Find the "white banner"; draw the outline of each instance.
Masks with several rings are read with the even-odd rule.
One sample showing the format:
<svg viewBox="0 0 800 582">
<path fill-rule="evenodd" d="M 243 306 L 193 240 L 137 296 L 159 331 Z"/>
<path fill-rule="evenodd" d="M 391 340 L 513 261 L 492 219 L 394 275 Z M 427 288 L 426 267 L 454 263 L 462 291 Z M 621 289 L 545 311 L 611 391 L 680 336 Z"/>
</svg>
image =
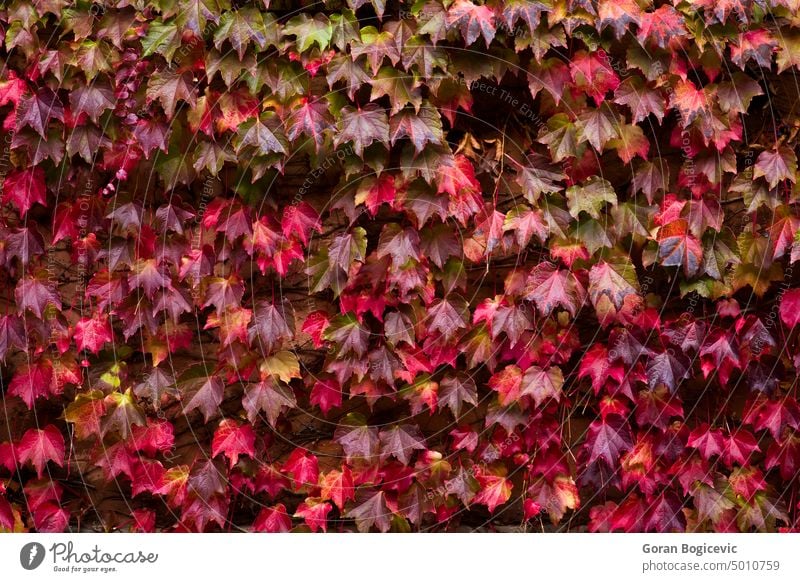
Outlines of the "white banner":
<svg viewBox="0 0 800 582">
<path fill-rule="evenodd" d="M 17 534 L 0 536 L 0 570 L 3 580 L 106 580 L 110 582 L 157 580 L 234 580 L 236 576 L 258 576 L 249 580 L 287 580 L 335 582 L 437 580 L 484 582 L 498 580 L 520 581 L 549 579 L 597 581 L 684 580 L 800 581 L 800 534 L 440 534 L 119 534 Z"/>
</svg>

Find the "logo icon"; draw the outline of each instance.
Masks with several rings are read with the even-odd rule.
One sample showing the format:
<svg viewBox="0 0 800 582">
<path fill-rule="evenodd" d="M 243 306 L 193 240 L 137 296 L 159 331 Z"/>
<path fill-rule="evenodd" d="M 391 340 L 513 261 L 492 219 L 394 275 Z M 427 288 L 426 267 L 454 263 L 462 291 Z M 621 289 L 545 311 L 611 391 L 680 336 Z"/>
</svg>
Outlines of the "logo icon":
<svg viewBox="0 0 800 582">
<path fill-rule="evenodd" d="M 45 549 L 43 545 L 37 542 L 30 542 L 23 546 L 20 552 L 20 562 L 23 568 L 27 570 L 33 570 L 41 565 L 45 557 Z"/>
</svg>

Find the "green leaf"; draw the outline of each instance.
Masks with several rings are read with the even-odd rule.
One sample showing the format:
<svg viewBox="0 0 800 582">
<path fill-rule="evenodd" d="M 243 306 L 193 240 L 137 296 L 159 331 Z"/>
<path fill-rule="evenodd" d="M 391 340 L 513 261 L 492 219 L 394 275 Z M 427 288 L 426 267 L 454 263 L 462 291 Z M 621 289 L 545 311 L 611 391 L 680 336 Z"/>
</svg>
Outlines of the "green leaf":
<svg viewBox="0 0 800 582">
<path fill-rule="evenodd" d="M 383 96 L 388 96 L 391 104 L 391 115 L 395 114 L 404 108 L 407 104 L 411 104 L 416 112 L 419 111 L 422 99 L 419 81 L 413 76 L 390 67 L 382 67 L 376 78 L 371 81 L 372 89 L 370 100 L 374 101 Z"/>
<path fill-rule="evenodd" d="M 276 125 L 268 114 L 265 114 L 260 117 L 246 122 L 240 126 L 234 139 L 235 150 L 238 155 L 247 147 L 253 148 L 257 154 L 264 155 L 275 153 L 285 154 L 289 150 L 284 135 L 277 131 Z"/>
<path fill-rule="evenodd" d="M 576 127 L 565 113 L 558 113 L 549 119 L 538 141 L 548 146 L 552 157 L 552 161 L 558 163 L 570 157 L 575 157 L 577 153 L 577 146 Z"/>
<path fill-rule="evenodd" d="M 593 218 L 600 219 L 600 212 L 604 207 L 607 202 L 615 206 L 617 202 L 617 197 L 613 187 L 610 182 L 597 176 L 592 176 L 587 181 L 580 185 L 571 186 L 567 190 L 567 201 L 570 214 L 576 219 L 581 212 L 585 212 Z"/>
<path fill-rule="evenodd" d="M 321 52 L 326 50 L 330 44 L 333 34 L 333 26 L 328 17 L 322 14 L 316 14 L 312 17 L 307 14 L 299 14 L 291 19 L 283 28 L 283 35 L 292 35 L 296 37 L 297 50 L 302 53 L 309 49 L 312 45 L 316 44 Z"/>
<path fill-rule="evenodd" d="M 148 28 L 147 35 L 141 40 L 143 49 L 142 57 L 147 57 L 157 53 L 163 55 L 168 62 L 171 61 L 176 50 L 180 47 L 181 41 L 177 25 L 173 22 L 166 23 L 156 22 L 152 22 Z"/>
<path fill-rule="evenodd" d="M 272 14 L 264 13 L 253 7 L 248 6 L 237 10 L 225 12 L 220 18 L 219 24 L 214 33 L 214 46 L 219 50 L 225 40 L 228 40 L 242 61 L 249 44 L 253 43 L 262 50 L 271 45 L 275 47 L 278 43 L 278 24 Z"/>
</svg>

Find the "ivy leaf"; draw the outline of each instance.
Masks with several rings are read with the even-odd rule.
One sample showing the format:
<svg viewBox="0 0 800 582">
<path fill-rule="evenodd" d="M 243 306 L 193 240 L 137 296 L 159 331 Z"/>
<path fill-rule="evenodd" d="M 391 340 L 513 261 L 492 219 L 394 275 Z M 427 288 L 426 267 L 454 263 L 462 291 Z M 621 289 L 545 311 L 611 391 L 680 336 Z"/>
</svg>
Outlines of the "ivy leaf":
<svg viewBox="0 0 800 582">
<path fill-rule="evenodd" d="M 486 46 L 490 45 L 496 33 L 495 18 L 494 14 L 488 6 L 476 5 L 469 0 L 457 0 L 447 11 L 447 27 L 452 28 L 460 28 L 461 34 L 467 46 L 472 45 L 479 36 L 483 36 Z"/>
<path fill-rule="evenodd" d="M 633 448 L 633 442 L 630 430 L 624 418 L 612 414 L 602 419 L 594 421 L 589 427 L 585 446 L 588 451 L 590 464 L 600 458 L 610 467 L 615 467 L 618 463 L 622 453 Z"/>
<path fill-rule="evenodd" d="M 383 460 L 392 455 L 404 465 L 408 465 L 409 461 L 415 450 L 426 450 L 427 448 L 420 432 L 415 426 L 406 424 L 395 426 L 389 429 L 381 431 L 379 436 L 381 444 L 381 459 Z"/>
<path fill-rule="evenodd" d="M 355 491 L 352 473 L 350 469 L 347 465 L 343 465 L 341 471 L 336 470 L 332 470 L 320 476 L 319 480 L 322 498 L 331 500 L 341 512 L 344 508 L 346 501 L 355 499 Z"/>
<path fill-rule="evenodd" d="M 313 231 L 320 233 L 322 232 L 322 227 L 319 214 L 306 202 L 301 202 L 286 208 L 281 219 L 281 230 L 286 238 L 295 235 L 302 241 L 303 245 L 307 246 L 310 240 L 310 236 Z"/>
<path fill-rule="evenodd" d="M 700 423 L 689 435 L 687 442 L 687 446 L 698 450 L 703 459 L 708 460 L 713 456 L 721 454 L 725 447 L 724 437 L 719 429 L 711 429 L 707 423 Z"/>
<path fill-rule="evenodd" d="M 556 366 L 552 366 L 546 370 L 537 366 L 531 366 L 526 370 L 522 380 L 522 387 L 520 392 L 520 396 L 530 396 L 537 407 L 541 406 L 547 399 L 553 398 L 556 402 L 560 401 L 564 379 L 563 374 L 560 368 Z"/>
<path fill-rule="evenodd" d="M 692 277 L 698 272 L 703 260 L 703 251 L 697 239 L 690 233 L 687 221 L 683 219 L 678 219 L 662 227 L 658 232 L 659 250 L 659 258 L 663 266 L 682 266 L 686 277 Z"/>
<path fill-rule="evenodd" d="M 21 366 L 16 372 L 9 385 L 8 392 L 11 396 L 18 396 L 23 400 L 29 409 L 33 409 L 35 401 L 40 398 L 58 394 L 61 392 L 55 382 L 53 366 L 49 360 L 40 359 L 28 365 Z"/>
<path fill-rule="evenodd" d="M 106 317 L 96 318 L 83 318 L 76 323 L 74 336 L 78 350 L 88 350 L 95 354 L 97 354 L 105 343 L 113 341 L 113 333 L 109 322 Z"/>
<path fill-rule="evenodd" d="M 579 186 L 570 186 L 567 190 L 567 202 L 570 214 L 575 218 L 578 218 L 581 212 L 585 212 L 593 218 L 600 219 L 600 212 L 604 207 L 607 202 L 615 206 L 617 202 L 617 196 L 611 183 L 604 179 L 593 175 L 591 178 Z"/>
<path fill-rule="evenodd" d="M 308 497 L 305 501 L 299 504 L 293 517 L 302 517 L 307 525 L 311 528 L 313 533 L 320 529 L 324 532 L 327 532 L 327 516 L 333 508 L 333 506 L 323 501 L 319 501 Z"/>
<path fill-rule="evenodd" d="M 348 106 L 342 109 L 340 121 L 337 126 L 338 131 L 333 141 L 338 148 L 342 143 L 352 142 L 357 156 L 363 157 L 364 149 L 376 141 L 388 147 L 390 139 L 388 118 L 384 109 L 374 104 L 370 103 L 361 108 L 353 108 Z"/>
<path fill-rule="evenodd" d="M 297 404 L 294 394 L 290 388 L 281 385 L 272 378 L 248 386 L 242 399 L 242 403 L 250 423 L 254 423 L 262 411 L 266 414 L 267 421 L 274 427 L 281 413 L 289 409 L 296 408 Z"/>
<path fill-rule="evenodd" d="M 148 101 L 159 101 L 168 119 L 172 119 L 179 101 L 184 100 L 191 108 L 196 106 L 196 91 L 192 81 L 191 72 L 174 72 L 166 70 L 152 75 L 148 81 L 146 93 Z"/>
<path fill-rule="evenodd" d="M 447 340 L 455 336 L 458 331 L 467 327 L 468 317 L 468 311 L 466 303 L 463 299 L 455 297 L 442 299 L 431 306 L 428 313 L 430 319 L 428 326 L 430 331 L 439 332 Z"/>
<path fill-rule="evenodd" d="M 519 168 L 517 174 L 516 181 L 523 189 L 526 199 L 532 204 L 536 204 L 542 193 L 546 194 L 558 192 L 563 188 L 555 182 L 563 180 L 566 176 L 562 173 L 543 156 L 539 155 L 528 156 L 527 163 Z"/>
<path fill-rule="evenodd" d="M 11 172 L 4 180 L 2 184 L 3 190 L 3 202 L 11 205 L 17 209 L 20 217 L 24 217 L 32 206 L 37 203 L 46 206 L 46 191 L 45 176 L 41 166 L 24 170 Z"/>
<path fill-rule="evenodd" d="M 316 44 L 321 52 L 326 50 L 330 43 L 333 36 L 333 27 L 328 17 L 322 14 L 316 14 L 312 17 L 307 14 L 301 13 L 291 19 L 283 28 L 283 34 L 296 36 L 297 50 L 302 53 L 308 50 L 312 45 Z"/>
<path fill-rule="evenodd" d="M 490 512 L 494 512 L 497 507 L 507 502 L 510 498 L 513 485 L 505 476 L 480 473 L 477 477 L 482 489 L 477 494 L 472 500 L 473 503 L 486 505 Z"/>
<path fill-rule="evenodd" d="M 27 430 L 15 448 L 20 465 L 31 462 L 37 472 L 37 477 L 41 479 L 47 462 L 51 461 L 60 467 L 64 467 L 65 445 L 64 438 L 59 430 L 52 424 L 42 429 L 31 429 Z"/>
<path fill-rule="evenodd" d="M 63 122 L 65 120 L 63 107 L 57 95 L 52 91 L 48 89 L 43 89 L 38 92 L 22 99 L 19 104 L 19 112 L 17 116 L 16 124 L 18 129 L 29 126 L 41 136 L 43 140 L 47 141 L 47 129 L 50 119 L 56 119 Z"/>
<path fill-rule="evenodd" d="M 283 350 L 266 357 L 261 363 L 259 367 L 262 377 L 273 376 L 288 384 L 294 378 L 300 378 L 300 366 L 296 355 L 288 350 Z"/>
<path fill-rule="evenodd" d="M 101 426 L 101 431 L 104 436 L 111 432 L 117 432 L 124 439 L 131 435 L 134 425 L 144 426 L 146 422 L 144 413 L 135 400 L 130 389 L 128 389 L 123 393 L 116 391 L 106 396 L 105 400 L 106 414 L 103 418 Z"/>
<path fill-rule="evenodd" d="M 580 115 L 576 124 L 580 141 L 587 140 L 597 151 L 602 151 L 607 142 L 618 136 L 617 126 L 619 125 L 618 120 L 613 117 L 604 109 L 598 108 Z"/>
<path fill-rule="evenodd" d="M 800 323 L 800 289 L 788 289 L 781 298 L 779 311 L 781 320 L 790 330 Z"/>
<path fill-rule="evenodd" d="M 796 183 L 797 165 L 797 158 L 793 150 L 787 146 L 781 146 L 774 151 L 763 151 L 759 156 L 755 164 L 753 175 L 754 178 L 763 177 L 768 181 L 770 188 L 775 188 L 781 181 L 786 180 Z"/>
<path fill-rule="evenodd" d="M 162 55 L 168 62 L 172 61 L 174 53 L 180 46 L 180 38 L 177 25 L 173 22 L 166 23 L 158 22 L 153 22 L 148 25 L 147 33 L 141 42 L 144 50 L 142 56 L 147 57 L 157 53 Z"/>
<path fill-rule="evenodd" d="M 12 102 L 16 106 L 18 105 L 27 92 L 28 88 L 26 81 L 18 76 L 13 70 L 9 70 L 7 76 L 7 80 L 0 80 L 0 106 L 4 106 Z"/>
<path fill-rule="evenodd" d="M 670 107 L 677 109 L 681 113 L 683 127 L 688 127 L 697 117 L 705 114 L 709 105 L 708 98 L 703 89 L 698 89 L 691 80 L 679 81 L 671 96 Z"/>
<path fill-rule="evenodd" d="M 478 405 L 477 396 L 478 398 L 477 388 L 473 379 L 467 376 L 455 375 L 457 376 L 446 376 L 440 383 L 440 388 L 438 398 L 439 405 L 450 409 L 456 418 L 460 417 L 464 403 L 470 404 L 474 406 Z"/>
<path fill-rule="evenodd" d="M 406 105 L 411 104 L 416 112 L 419 112 L 422 101 L 422 97 L 418 81 L 411 77 L 391 67 L 382 67 L 375 78 L 371 82 L 372 92 L 369 100 L 374 101 L 383 96 L 387 96 L 391 104 L 391 115 L 394 115 L 402 110 Z"/>
<path fill-rule="evenodd" d="M 492 375 L 489 381 L 489 387 L 499 394 L 499 401 L 502 406 L 507 406 L 517 401 L 521 397 L 522 379 L 522 371 L 517 365 L 511 365 Z"/>
<path fill-rule="evenodd" d="M 549 315 L 557 306 L 561 306 L 574 316 L 585 300 L 586 291 L 580 282 L 568 270 L 560 269 L 554 264 L 545 262 L 534 267 L 526 283 L 526 299 L 534 301 L 543 315 Z"/>
<path fill-rule="evenodd" d="M 577 143 L 576 126 L 565 113 L 558 113 L 549 118 L 545 127 L 541 129 L 538 141 L 548 146 L 552 160 L 555 163 L 561 162 L 570 157 L 575 157 L 577 153 Z"/>
<path fill-rule="evenodd" d="M 551 481 L 543 478 L 538 479 L 529 487 L 528 492 L 531 497 L 541 508 L 547 512 L 554 524 L 560 522 L 568 509 L 576 509 L 581 505 L 577 487 L 571 477 L 564 475 L 559 475 Z"/>
<path fill-rule="evenodd" d="M 328 254 L 329 263 L 331 268 L 340 269 L 347 273 L 354 262 L 364 262 L 366 257 L 366 249 L 367 245 L 366 232 L 362 227 L 356 227 L 350 232 L 336 237 L 329 247 Z"/>
<path fill-rule="evenodd" d="M 580 51 L 572 57 L 570 64 L 570 73 L 576 88 L 587 92 L 598 107 L 605 99 L 605 95 L 610 91 L 614 91 L 620 86 L 620 80 L 607 58 L 598 53 L 588 53 Z"/>
<path fill-rule="evenodd" d="M 646 160 L 649 150 L 650 142 L 644 134 L 641 128 L 637 125 L 623 125 L 618 128 L 619 137 L 611 140 L 608 144 L 616 150 L 620 158 L 625 164 L 629 164 L 633 158 L 637 155 Z"/>
<path fill-rule="evenodd" d="M 47 307 L 49 306 L 58 311 L 62 310 L 61 299 L 56 290 L 51 288 L 51 286 L 34 277 L 27 277 L 19 280 L 15 290 L 15 297 L 17 305 L 20 311 L 30 310 L 37 318 L 42 319 Z"/>
<path fill-rule="evenodd" d="M 665 386 L 672 394 L 676 394 L 680 382 L 689 376 L 689 362 L 678 353 L 674 354 L 667 352 L 663 352 L 652 357 L 649 361 L 647 367 L 647 374 L 648 382 L 652 389 L 656 390 L 660 386 Z"/>
<path fill-rule="evenodd" d="M 321 379 L 316 381 L 310 394 L 309 401 L 312 405 L 318 405 L 324 414 L 327 415 L 331 408 L 337 408 L 342 406 L 342 389 L 338 382 L 333 378 L 328 379 Z"/>
<path fill-rule="evenodd" d="M 283 533 L 287 532 L 291 529 L 292 525 L 291 519 L 284 504 L 279 503 L 272 507 L 265 507 L 260 511 L 253 524 L 252 528 L 253 532 Z"/>
<path fill-rule="evenodd" d="M 105 110 L 114 108 L 116 100 L 113 91 L 109 86 L 100 83 L 96 83 L 91 86 L 85 87 L 79 87 L 72 91 L 69 96 L 69 101 L 74 115 L 78 115 L 85 112 L 93 122 L 97 123 L 100 116 Z"/>
<path fill-rule="evenodd" d="M 598 15 L 600 19 L 600 29 L 610 25 L 614 29 L 615 35 L 618 39 L 622 38 L 632 24 L 640 25 L 642 13 L 641 7 L 633 0 L 603 0 L 599 2 L 598 11 Z"/>
<path fill-rule="evenodd" d="M 623 309 L 625 300 L 628 296 L 637 294 L 638 282 L 634 266 L 630 261 L 619 258 L 610 262 L 604 261 L 596 263 L 589 271 L 589 296 L 596 309 L 600 304 L 603 297 L 607 297 L 618 311 Z"/>
<path fill-rule="evenodd" d="M 236 137 L 234 142 L 236 153 L 239 154 L 246 148 L 252 148 L 259 155 L 267 156 L 274 153 L 279 154 L 286 154 L 288 146 L 285 142 L 285 137 L 274 126 L 273 119 L 266 115 L 247 121 L 238 128 Z"/>
<path fill-rule="evenodd" d="M 231 419 L 223 419 L 214 434 L 212 445 L 212 458 L 222 453 L 229 459 L 230 466 L 233 467 L 238 461 L 239 455 L 245 454 L 251 457 L 255 457 L 255 433 L 250 425 L 239 423 Z"/>
<path fill-rule="evenodd" d="M 669 5 L 663 5 L 652 12 L 646 12 L 642 14 L 637 37 L 642 44 L 649 39 L 653 41 L 660 48 L 664 49 L 672 38 L 679 38 L 685 35 L 686 31 L 684 18 L 676 9 Z"/>
<path fill-rule="evenodd" d="M 411 141 L 417 153 L 422 152 L 427 144 L 433 144 L 438 145 L 442 144 L 444 139 L 441 118 L 436 109 L 428 105 L 423 104 L 414 109 L 406 108 L 390 118 L 390 142 L 393 147 L 398 140 L 405 138 Z"/>
<path fill-rule="evenodd" d="M 206 377 L 192 381 L 190 385 L 197 386 L 196 390 L 182 411 L 184 415 L 196 409 L 201 411 L 206 422 L 219 412 L 219 407 L 223 399 L 224 385 L 221 379 L 217 377 Z"/>
<path fill-rule="evenodd" d="M 344 517 L 354 519 L 359 532 L 366 533 L 373 527 L 384 533 L 388 531 L 390 527 L 390 518 L 391 514 L 386 503 L 385 493 L 381 491 L 375 492 L 363 492 L 356 500 L 357 505 L 352 508 L 344 514 Z"/>
<path fill-rule="evenodd" d="M 321 150 L 325 137 L 325 132 L 329 130 L 333 127 L 333 120 L 328 111 L 327 104 L 321 100 L 312 101 L 305 97 L 301 99 L 300 106 L 292 112 L 287 125 L 288 129 L 287 134 L 288 139 L 294 141 L 302 134 L 307 136 L 312 139 L 316 147 L 317 153 Z"/>
<path fill-rule="evenodd" d="M 377 455 L 379 444 L 379 437 L 377 428 L 362 425 L 357 426 L 340 426 L 336 431 L 334 435 L 335 440 L 341 445 L 344 451 L 346 459 L 349 463 L 352 459 L 359 458 L 370 460 Z"/>
<path fill-rule="evenodd" d="M 440 166 L 440 178 L 438 184 L 438 194 L 447 193 L 449 197 L 448 209 L 451 214 L 455 216 L 462 225 L 466 226 L 467 220 L 481 209 L 483 200 L 480 194 L 481 190 L 480 185 L 475 176 L 474 168 L 469 160 L 464 156 L 460 154 L 454 157 L 453 161 Z"/>
<path fill-rule="evenodd" d="M 219 23 L 214 32 L 214 46 L 219 50 L 225 40 L 229 41 L 232 47 L 236 51 L 240 61 L 244 60 L 244 55 L 251 42 L 263 51 L 268 45 L 278 45 L 278 26 L 272 14 L 264 13 L 251 6 L 244 6 L 235 10 L 224 12 L 219 18 Z M 284 31 L 289 34 L 288 30 Z"/>
</svg>

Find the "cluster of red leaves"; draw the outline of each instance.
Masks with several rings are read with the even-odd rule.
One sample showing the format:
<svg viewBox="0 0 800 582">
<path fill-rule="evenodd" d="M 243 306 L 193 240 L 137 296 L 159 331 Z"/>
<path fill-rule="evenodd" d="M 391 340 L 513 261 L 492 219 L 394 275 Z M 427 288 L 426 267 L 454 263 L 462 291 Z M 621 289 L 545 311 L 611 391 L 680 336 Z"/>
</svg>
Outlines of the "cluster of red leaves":
<svg viewBox="0 0 800 582">
<path fill-rule="evenodd" d="M 800 292 L 792 266 L 800 257 L 794 139 L 800 125 L 790 92 L 800 57 L 796 0 L 726 2 L 627 0 L 351 0 L 294 12 L 290 2 L 14 0 L 0 8 L 0 114 L 3 140 L 0 266 L 5 310 L 0 318 L 0 354 L 5 415 L 0 420 L 0 531 L 126 530 L 449 530 L 540 523 L 598 531 L 767 531 L 797 527 L 800 413 L 794 379 L 800 366 Z"/>
</svg>

